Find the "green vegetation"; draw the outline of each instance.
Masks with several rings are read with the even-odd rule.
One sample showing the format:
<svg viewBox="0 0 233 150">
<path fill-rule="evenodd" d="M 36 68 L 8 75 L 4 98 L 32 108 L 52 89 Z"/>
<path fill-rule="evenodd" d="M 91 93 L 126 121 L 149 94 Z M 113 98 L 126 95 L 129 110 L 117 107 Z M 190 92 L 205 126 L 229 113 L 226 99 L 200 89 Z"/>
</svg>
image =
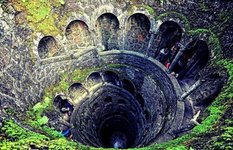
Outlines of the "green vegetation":
<svg viewBox="0 0 233 150">
<path fill-rule="evenodd" d="M 96 70 L 100 69 L 98 68 L 89 68 L 87 69 L 82 69 L 84 70 L 79 69 L 75 70 L 72 74 L 63 74 L 61 78 L 61 81 L 56 85 L 51 86 L 45 89 L 44 93 L 43 101 L 40 102 L 35 105 L 34 106 L 33 108 L 28 111 L 28 117 L 26 123 L 33 127 L 38 128 L 43 130 L 45 128 L 41 128 L 42 126 L 47 124 L 48 123 L 48 119 L 45 115 L 44 117 L 43 114 L 46 110 L 49 111 L 54 111 L 53 108 L 53 99 L 57 93 L 64 93 L 68 92 L 68 89 L 71 84 L 77 82 L 82 83 L 88 75 L 89 74 L 93 71 Z"/>
<path fill-rule="evenodd" d="M 30 149 L 28 148 L 41 149 L 72 149 L 79 148 L 80 146 L 81 150 L 83 146 L 71 141 L 69 141 L 63 137 L 58 138 L 54 139 L 44 135 L 43 134 L 34 132 L 28 129 L 26 129 L 20 126 L 13 121 L 11 120 L 5 122 L 3 128 L 2 126 L 1 132 L 4 133 L 7 139 L 8 140 L 1 141 L 0 144 L 0 148 L 1 150 L 14 149 Z"/>
<path fill-rule="evenodd" d="M 233 148 L 233 121 L 229 119 L 227 119 L 226 121 L 225 119 L 226 125 L 222 127 L 221 127 L 223 131 L 222 134 L 220 134 L 217 138 L 213 140 L 213 144 L 212 148 L 216 149 L 225 150 L 225 149 L 229 150 Z"/>
<path fill-rule="evenodd" d="M 166 0 L 158 0 L 160 1 L 160 5 L 163 6 L 163 5 L 165 1 Z"/>
<path fill-rule="evenodd" d="M 53 109 L 52 105 L 53 101 L 52 102 L 53 98 L 57 92 L 64 92 L 68 90 L 69 84 L 77 82 L 83 82 L 87 76 L 89 74 L 93 71 L 101 69 L 99 68 L 90 68 L 82 70 L 80 69 L 75 70 L 72 74 L 63 74 L 60 82 L 56 85 L 49 87 L 45 90 L 44 100 L 38 103 L 32 108 L 30 109 L 24 119 L 25 120 L 24 124 L 31 127 L 35 132 L 31 131 L 20 126 L 15 122 L 11 120 L 5 122 L 3 127 L 0 131 L 2 133 L 5 135 L 5 140 L 0 142 L 0 149 L 27 149 L 30 147 L 56 149 L 80 149 L 84 150 L 89 148 L 76 143 L 76 142 L 69 141 L 59 132 L 46 126 L 48 122 L 48 118 L 42 114 L 47 110 L 51 110 Z M 9 113 L 12 114 L 12 110 L 9 110 Z"/>
<path fill-rule="evenodd" d="M 206 2 L 202 1 L 204 2 L 199 3 L 199 8 L 200 6 L 201 11 L 209 11 L 210 9 Z"/>
<path fill-rule="evenodd" d="M 56 93 L 66 92 L 71 84 L 75 82 L 83 82 L 87 76 L 89 74 L 93 71 L 99 70 L 102 68 L 90 68 L 86 69 L 79 69 L 70 74 L 64 74 L 61 79 L 61 80 L 57 85 L 53 85 L 45 89 L 43 100 L 30 109 L 25 117 L 25 127 L 12 120 L 6 120 L 3 126 L 0 130 L 0 149 L 29 149 L 29 147 L 33 148 L 50 149 L 71 149 L 86 150 L 97 149 L 84 146 L 76 142 L 70 141 L 63 137 L 61 133 L 54 130 L 45 125 L 50 121 L 44 114 L 45 111 L 53 110 L 53 99 Z M 232 107 L 233 101 L 233 60 L 222 60 L 217 63 L 226 68 L 229 77 L 228 82 L 224 89 L 218 97 L 207 110 L 209 116 L 202 121 L 202 123 L 194 128 L 191 133 L 165 143 L 157 144 L 143 148 L 138 148 L 141 150 L 150 150 L 161 149 L 174 150 L 191 149 L 192 141 L 201 136 L 208 135 L 208 133 L 212 132 L 218 128 L 221 130 L 221 134 L 210 140 L 210 147 L 214 149 L 232 149 L 233 145 L 232 143 L 233 135 L 233 119 L 228 119 L 224 120 L 224 125 L 221 124 L 221 117 Z M 17 1 L 12 1 L 14 8 L 19 12 L 23 13 L 28 24 L 36 33 L 40 32 L 46 35 L 57 35 L 61 33 L 60 27 L 66 26 L 66 22 L 67 16 L 62 16 L 59 18 L 60 14 L 54 13 L 51 9 L 53 5 L 57 8 L 61 7 L 65 4 L 65 0 L 19 0 Z M 213 45 L 215 55 L 221 53 L 221 48 L 219 40 L 215 33 L 208 29 L 193 29 L 191 30 L 189 22 L 186 16 L 178 12 L 170 11 L 160 15 L 155 19 L 158 20 L 167 17 L 174 17 L 184 21 L 185 28 L 188 32 L 188 35 L 193 36 L 203 34 L 209 34 L 208 45 Z M 229 17 L 226 12 L 219 13 L 219 17 L 224 22 L 222 23 L 229 21 Z M 144 7 L 151 15 L 155 15 L 155 11 L 150 5 L 145 5 Z M 5 110 L 9 115 L 13 116 L 17 113 L 12 109 Z M 203 11 L 209 10 L 203 2 L 201 6 L 200 6 Z M 115 64 L 107 66 L 113 68 L 121 67 L 123 65 Z M 160 0 L 162 6 L 165 0 Z M 55 23 L 58 18 L 60 19 L 58 24 Z M 26 126 L 30 126 L 33 130 L 26 128 Z M 0 6 L 4 1 L 5 0 L 0 0 Z"/>
<path fill-rule="evenodd" d="M 209 35 L 209 38 L 207 42 L 208 45 L 213 45 L 213 52 L 216 54 L 220 54 L 221 50 L 220 42 L 218 38 L 211 30 L 207 29 L 197 29 L 195 30 L 196 29 L 188 31 L 188 35 L 193 36 L 197 36 L 201 34 L 205 34 Z"/>
<path fill-rule="evenodd" d="M 17 1 L 14 1 L 12 2 L 13 6 L 16 10 L 16 11 L 21 12 L 22 15 L 23 13 L 24 18 L 19 18 L 22 19 L 18 22 L 25 23 L 23 22 L 28 22 L 29 25 L 34 31 L 39 32 L 40 32 L 46 35 L 50 35 L 54 36 L 59 34 L 63 32 L 59 29 L 59 25 L 56 25 L 56 21 L 59 17 L 60 21 L 59 20 L 59 24 L 64 25 L 65 20 L 66 16 L 65 18 L 59 14 L 55 13 L 57 12 L 52 11 L 52 6 L 59 7 L 60 7 L 65 4 L 64 0 L 54 0 L 56 1 L 48 0 L 21 0 Z M 62 18 L 60 19 L 59 16 Z"/>
<path fill-rule="evenodd" d="M 65 3 L 65 1 L 63 0 L 59 0 L 60 4 L 64 5 Z"/>
<path fill-rule="evenodd" d="M 148 12 L 150 15 L 155 16 L 156 14 L 154 8 L 149 5 L 144 5 L 144 7 Z"/>
<path fill-rule="evenodd" d="M 63 149 L 93 150 L 97 148 L 87 147 L 68 140 L 63 137 L 60 133 L 46 126 L 47 119 L 42 116 L 44 110 L 51 106 L 51 99 L 48 99 L 58 90 L 64 90 L 67 88 L 67 84 L 64 83 L 70 81 L 82 82 L 90 72 L 95 71 L 101 68 L 91 68 L 83 70 L 77 70 L 69 76 L 66 73 L 63 77 L 60 83 L 52 88 L 53 87 L 47 88 L 44 101 L 37 104 L 33 107 L 31 112 L 36 116 L 36 120 L 40 122 L 35 125 L 41 127 L 36 129 L 39 133 L 33 132 L 18 125 L 11 120 L 5 123 L 3 128 L 0 131 L 6 135 L 6 139 L 0 143 L 0 147 L 7 149 L 26 148 L 33 146 L 38 147 L 36 148 Z M 231 109 L 233 97 L 233 61 L 227 60 L 220 60 L 217 64 L 222 66 L 226 68 L 229 76 L 229 80 L 223 91 L 221 93 L 211 106 L 207 110 L 210 114 L 207 118 L 202 121 L 202 123 L 194 128 L 191 133 L 170 141 L 161 144 L 157 144 L 150 146 L 142 148 L 137 148 L 140 150 L 150 150 L 161 149 L 174 150 L 191 149 L 192 144 L 192 140 L 196 139 L 200 136 L 213 132 L 218 127 L 221 122 L 220 120 L 226 110 Z M 223 132 L 216 139 L 212 140 L 211 147 L 218 149 L 230 149 L 232 146 L 233 130 L 232 125 L 233 121 L 231 119 L 227 119 L 225 124 L 222 128 Z M 114 64 L 107 67 L 122 67 L 118 64 Z M 63 86 L 65 87 L 58 87 Z"/>
</svg>

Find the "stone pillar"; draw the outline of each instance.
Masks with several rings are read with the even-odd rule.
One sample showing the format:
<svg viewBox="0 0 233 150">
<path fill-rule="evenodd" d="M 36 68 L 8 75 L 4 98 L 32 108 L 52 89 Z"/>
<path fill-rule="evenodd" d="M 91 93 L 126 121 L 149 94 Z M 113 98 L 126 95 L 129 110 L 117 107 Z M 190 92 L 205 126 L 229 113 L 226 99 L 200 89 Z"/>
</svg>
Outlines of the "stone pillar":
<svg viewBox="0 0 233 150">
<path fill-rule="evenodd" d="M 182 47 L 181 48 L 172 62 L 170 66 L 171 67 L 169 67 L 167 72 L 170 74 L 178 62 L 182 56 L 184 52 L 186 49 Z"/>
<path fill-rule="evenodd" d="M 149 32 L 150 34 L 150 38 L 146 52 L 147 57 L 149 53 L 149 49 L 150 49 L 155 37 L 155 31 L 150 30 Z"/>
<path fill-rule="evenodd" d="M 182 101 L 187 97 L 195 90 L 203 83 L 201 82 L 205 82 L 200 79 L 193 84 L 189 89 L 187 89 L 189 90 L 182 94 L 182 95 L 180 99 Z"/>
</svg>

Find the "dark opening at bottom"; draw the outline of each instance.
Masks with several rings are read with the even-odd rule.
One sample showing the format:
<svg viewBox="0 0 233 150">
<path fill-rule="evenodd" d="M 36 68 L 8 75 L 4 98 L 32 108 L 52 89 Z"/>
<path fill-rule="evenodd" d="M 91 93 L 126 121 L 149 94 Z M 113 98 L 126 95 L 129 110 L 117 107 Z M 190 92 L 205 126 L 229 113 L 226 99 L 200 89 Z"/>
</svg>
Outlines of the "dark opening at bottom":
<svg viewBox="0 0 233 150">
<path fill-rule="evenodd" d="M 134 122 L 129 122 L 129 120 L 128 119 L 123 117 L 124 116 L 115 116 L 105 121 L 102 125 L 100 129 L 100 133 L 99 135 L 102 143 L 104 147 L 109 148 L 125 148 L 132 147 L 135 141 L 135 139 L 137 135 L 137 127 L 132 123 Z"/>
</svg>

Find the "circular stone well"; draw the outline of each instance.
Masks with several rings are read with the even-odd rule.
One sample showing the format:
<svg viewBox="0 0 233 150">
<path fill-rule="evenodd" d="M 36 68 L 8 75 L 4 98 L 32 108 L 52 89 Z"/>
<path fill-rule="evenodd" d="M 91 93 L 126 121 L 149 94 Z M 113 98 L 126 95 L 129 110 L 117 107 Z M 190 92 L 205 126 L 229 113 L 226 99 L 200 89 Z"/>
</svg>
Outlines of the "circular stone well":
<svg viewBox="0 0 233 150">
<path fill-rule="evenodd" d="M 83 83 L 75 83 L 71 84 L 69 89 L 70 101 L 74 109 L 70 117 L 70 122 L 73 126 L 71 133 L 74 139 L 86 145 L 97 147 L 114 148 L 129 148 L 146 146 L 154 142 L 161 142 L 169 140 L 173 138 L 172 131 L 176 130 L 182 123 L 184 112 L 184 103 L 178 100 L 181 89 L 174 77 L 167 74 L 164 67 L 158 62 L 154 60 L 146 59 L 140 54 L 135 52 L 121 51 L 121 55 L 118 55 L 119 51 L 111 51 L 101 52 L 100 57 L 102 61 L 101 66 L 107 66 L 90 74 Z M 75 90 L 70 90 L 75 85 L 81 85 Z M 114 68 L 114 64 L 118 64 L 118 66 Z M 147 64 L 146 66 L 142 64 Z"/>
</svg>

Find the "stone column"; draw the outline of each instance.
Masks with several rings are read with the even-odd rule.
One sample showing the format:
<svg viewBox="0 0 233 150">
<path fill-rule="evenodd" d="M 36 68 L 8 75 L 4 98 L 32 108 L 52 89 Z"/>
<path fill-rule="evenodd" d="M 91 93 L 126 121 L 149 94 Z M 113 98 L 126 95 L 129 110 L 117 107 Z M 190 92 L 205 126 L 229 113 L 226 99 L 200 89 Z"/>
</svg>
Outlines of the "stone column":
<svg viewBox="0 0 233 150">
<path fill-rule="evenodd" d="M 200 79 L 194 83 L 188 90 L 187 92 L 186 90 L 185 94 L 184 92 L 180 98 L 181 102 L 182 101 L 187 97 L 195 90 L 203 83 L 201 82 L 203 82 L 205 81 Z"/>
<path fill-rule="evenodd" d="M 181 48 L 172 62 L 170 66 L 167 71 L 169 74 L 170 74 L 178 62 L 182 56 L 186 49 L 182 47 Z"/>
<path fill-rule="evenodd" d="M 150 49 L 155 37 L 155 31 L 150 30 L 149 32 L 150 36 L 150 38 L 146 52 L 146 56 L 148 56 L 149 52 L 149 48 Z"/>
</svg>

